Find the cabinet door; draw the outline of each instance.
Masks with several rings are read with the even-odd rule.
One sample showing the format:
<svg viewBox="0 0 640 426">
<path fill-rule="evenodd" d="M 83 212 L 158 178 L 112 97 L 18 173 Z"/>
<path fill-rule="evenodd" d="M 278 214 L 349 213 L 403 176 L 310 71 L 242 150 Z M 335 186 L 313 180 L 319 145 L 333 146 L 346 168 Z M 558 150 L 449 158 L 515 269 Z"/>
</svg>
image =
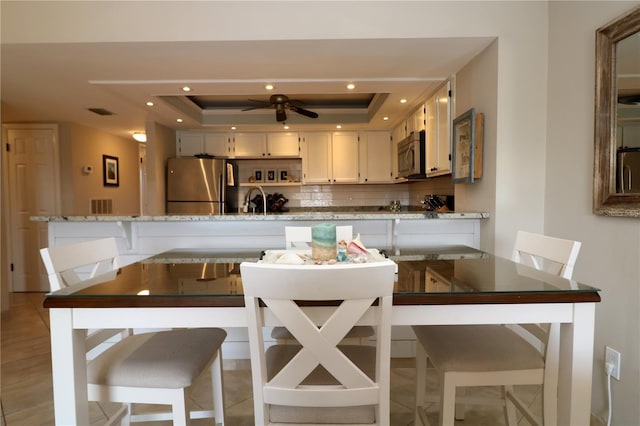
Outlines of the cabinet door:
<svg viewBox="0 0 640 426">
<path fill-rule="evenodd" d="M 266 156 L 266 133 L 236 133 L 233 135 L 234 147 L 233 151 L 235 157 L 248 157 L 253 158 Z"/>
<path fill-rule="evenodd" d="M 406 130 L 406 122 L 402 122 L 402 123 L 395 127 L 392 134 L 393 142 L 396 144 L 403 140 L 406 136 L 407 135 Z"/>
<path fill-rule="evenodd" d="M 425 129 L 425 105 L 421 105 L 411 116 L 407 121 L 406 130 L 407 135 L 413 132 L 417 132 Z"/>
<path fill-rule="evenodd" d="M 188 156 L 192 156 L 204 153 L 204 133 L 186 132 L 179 132 L 177 136 L 177 149 L 176 151 L 180 157 Z"/>
<path fill-rule="evenodd" d="M 361 132 L 359 135 L 359 150 L 360 154 L 359 169 L 359 183 L 388 183 L 393 182 L 392 173 L 392 151 L 391 136 L 389 132 Z"/>
<path fill-rule="evenodd" d="M 229 136 L 227 133 L 206 133 L 204 136 L 204 152 L 209 155 L 217 157 L 227 157 L 231 155 Z"/>
<path fill-rule="evenodd" d="M 426 103 L 426 127 L 425 131 L 426 137 L 426 141 L 425 146 L 426 150 L 426 173 L 429 175 L 437 171 L 438 167 L 438 124 L 437 120 L 438 116 L 438 109 L 436 103 L 436 95 L 428 99 Z"/>
<path fill-rule="evenodd" d="M 437 176 L 451 173 L 451 143 L 450 130 L 451 126 L 449 90 L 450 86 L 450 82 L 446 82 L 426 103 L 426 168 L 428 176 Z"/>
<path fill-rule="evenodd" d="M 358 132 L 334 132 L 332 135 L 332 181 L 335 183 L 357 183 L 358 179 L 359 167 Z"/>
<path fill-rule="evenodd" d="M 299 136 L 297 132 L 283 132 L 281 133 L 269 133 L 267 136 L 267 156 L 280 157 L 300 157 Z"/>
<path fill-rule="evenodd" d="M 433 175 L 438 175 L 451 173 L 451 136 L 450 134 L 451 124 L 449 90 L 449 82 L 436 93 L 437 121 L 437 138 L 438 154 L 437 169 Z"/>
<path fill-rule="evenodd" d="M 322 132 L 320 133 L 307 133 L 301 134 L 302 171 L 303 175 L 302 179 L 304 183 L 321 183 L 323 184 L 330 183 L 332 179 L 331 172 L 331 134 Z"/>
</svg>

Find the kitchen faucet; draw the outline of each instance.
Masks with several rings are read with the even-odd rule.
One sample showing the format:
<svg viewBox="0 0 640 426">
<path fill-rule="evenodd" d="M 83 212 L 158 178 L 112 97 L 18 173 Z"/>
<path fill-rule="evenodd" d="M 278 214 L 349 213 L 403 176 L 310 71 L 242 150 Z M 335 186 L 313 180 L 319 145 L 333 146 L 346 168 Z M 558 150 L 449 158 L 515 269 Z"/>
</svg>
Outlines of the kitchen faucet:
<svg viewBox="0 0 640 426">
<path fill-rule="evenodd" d="M 261 186 L 257 185 L 258 186 L 254 186 L 250 187 L 246 194 L 244 206 L 245 206 L 247 213 L 250 201 L 251 194 L 252 194 L 254 190 L 258 190 L 262 194 L 263 202 L 263 214 L 266 215 L 267 213 L 267 202 L 266 195 L 264 191 Z"/>
</svg>

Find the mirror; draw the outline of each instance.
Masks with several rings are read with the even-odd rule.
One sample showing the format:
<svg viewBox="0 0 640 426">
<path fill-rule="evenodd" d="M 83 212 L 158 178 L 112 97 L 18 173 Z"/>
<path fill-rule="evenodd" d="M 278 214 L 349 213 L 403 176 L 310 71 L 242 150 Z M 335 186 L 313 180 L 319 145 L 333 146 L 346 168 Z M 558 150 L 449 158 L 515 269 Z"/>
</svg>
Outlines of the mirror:
<svg viewBox="0 0 640 426">
<path fill-rule="evenodd" d="M 640 42 L 640 6 L 625 15 L 601 28 L 596 31 L 596 82 L 595 105 L 595 151 L 594 174 L 594 213 L 602 215 L 615 216 L 640 217 L 640 186 L 635 190 L 633 183 L 634 179 L 640 179 L 640 160 L 637 166 L 637 175 L 634 175 L 632 162 L 635 155 L 640 156 L 640 148 L 636 154 L 632 147 L 640 147 L 640 142 L 632 142 L 635 137 L 640 137 L 640 132 L 634 137 L 634 131 L 640 128 L 640 113 L 634 118 L 635 111 L 640 110 L 640 50 L 638 46 Z"/>
</svg>

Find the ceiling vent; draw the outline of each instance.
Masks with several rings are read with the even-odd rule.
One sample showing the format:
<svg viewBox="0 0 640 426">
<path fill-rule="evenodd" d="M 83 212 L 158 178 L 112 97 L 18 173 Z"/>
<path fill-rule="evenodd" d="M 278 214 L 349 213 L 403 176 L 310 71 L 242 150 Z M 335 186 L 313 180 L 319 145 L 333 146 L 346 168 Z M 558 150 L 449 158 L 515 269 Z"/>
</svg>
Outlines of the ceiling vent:
<svg viewBox="0 0 640 426">
<path fill-rule="evenodd" d="M 88 110 L 96 114 L 103 116 L 107 116 L 114 115 L 114 113 L 103 108 L 88 108 Z"/>
</svg>

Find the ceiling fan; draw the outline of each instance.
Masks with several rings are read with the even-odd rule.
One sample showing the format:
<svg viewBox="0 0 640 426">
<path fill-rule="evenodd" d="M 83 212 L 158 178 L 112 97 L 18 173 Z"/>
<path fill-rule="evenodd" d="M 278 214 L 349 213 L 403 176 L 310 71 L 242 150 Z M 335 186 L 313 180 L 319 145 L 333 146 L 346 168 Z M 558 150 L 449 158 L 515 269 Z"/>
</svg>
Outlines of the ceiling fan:
<svg viewBox="0 0 640 426">
<path fill-rule="evenodd" d="M 287 109 L 311 118 L 317 118 L 319 114 L 301 107 L 302 102 L 297 100 L 290 100 L 287 96 L 280 94 L 270 95 L 269 103 L 267 102 L 250 99 L 249 100 L 253 102 L 258 102 L 262 104 L 258 106 L 245 108 L 241 111 L 245 111 L 263 108 L 275 108 L 276 112 L 276 120 L 281 123 L 287 119 L 286 112 Z"/>
</svg>

